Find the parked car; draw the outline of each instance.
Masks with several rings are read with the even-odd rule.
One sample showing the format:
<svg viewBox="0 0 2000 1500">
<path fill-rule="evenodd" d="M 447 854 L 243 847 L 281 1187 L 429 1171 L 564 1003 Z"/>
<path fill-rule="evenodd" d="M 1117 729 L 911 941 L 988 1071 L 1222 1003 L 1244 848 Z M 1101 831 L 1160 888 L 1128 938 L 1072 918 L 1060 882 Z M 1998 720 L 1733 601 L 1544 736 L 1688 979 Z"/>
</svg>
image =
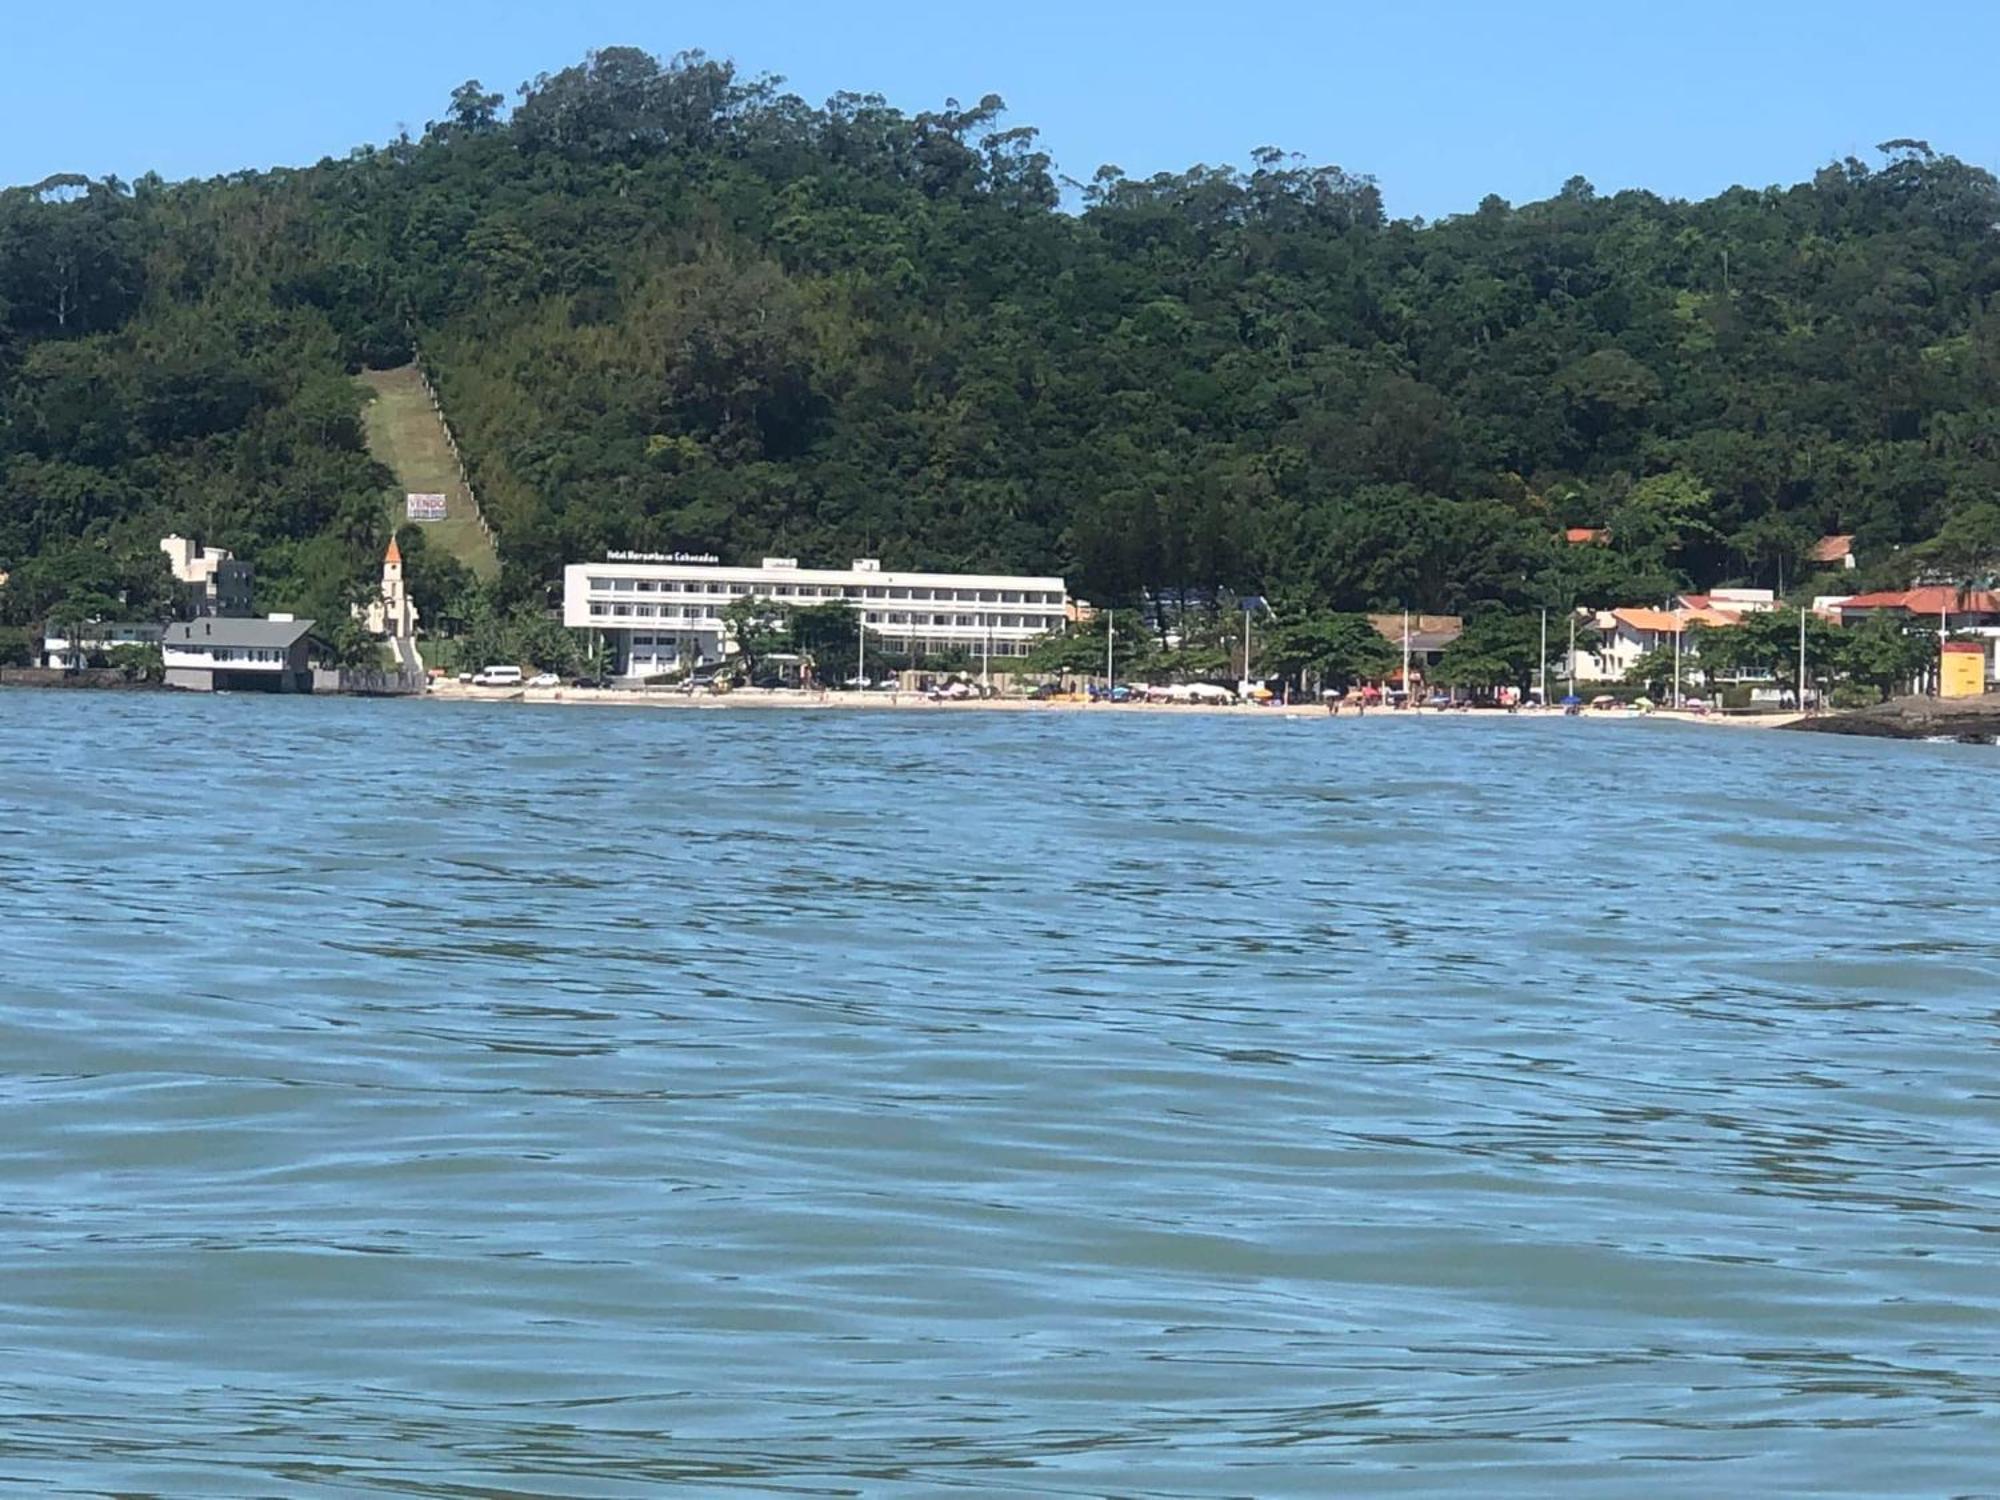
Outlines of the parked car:
<svg viewBox="0 0 2000 1500">
<path fill-rule="evenodd" d="M 571 686 L 581 688 L 607 689 L 614 685 L 613 679 L 608 676 L 593 676 L 586 675 L 571 679 Z"/>
<path fill-rule="evenodd" d="M 523 685 L 524 675 L 518 666 L 488 665 L 472 677 L 472 685 L 486 687 L 518 687 Z"/>
<path fill-rule="evenodd" d="M 534 688 L 552 688 L 561 686 L 561 678 L 553 672 L 542 672 L 527 680 L 527 686 Z"/>
</svg>

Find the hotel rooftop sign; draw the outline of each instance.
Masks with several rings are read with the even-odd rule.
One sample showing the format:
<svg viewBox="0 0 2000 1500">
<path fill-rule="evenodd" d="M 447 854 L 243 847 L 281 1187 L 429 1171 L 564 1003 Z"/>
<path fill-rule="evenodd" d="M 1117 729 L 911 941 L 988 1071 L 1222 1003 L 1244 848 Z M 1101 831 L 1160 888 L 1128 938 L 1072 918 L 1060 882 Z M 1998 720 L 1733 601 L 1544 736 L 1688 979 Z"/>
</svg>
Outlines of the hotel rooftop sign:
<svg viewBox="0 0 2000 1500">
<path fill-rule="evenodd" d="M 716 554 L 681 552 L 666 553 L 607 550 L 605 560 L 612 563 L 640 563 L 709 566 L 719 565 L 720 559 Z"/>
</svg>

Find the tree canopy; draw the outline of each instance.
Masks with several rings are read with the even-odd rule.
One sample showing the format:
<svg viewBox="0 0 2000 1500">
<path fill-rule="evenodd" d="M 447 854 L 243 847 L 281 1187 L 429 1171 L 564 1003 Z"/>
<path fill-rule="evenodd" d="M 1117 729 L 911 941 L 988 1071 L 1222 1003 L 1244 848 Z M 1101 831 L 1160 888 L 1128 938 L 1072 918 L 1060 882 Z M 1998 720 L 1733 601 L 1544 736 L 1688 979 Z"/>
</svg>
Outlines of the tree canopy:
<svg viewBox="0 0 2000 1500">
<path fill-rule="evenodd" d="M 256 559 L 265 602 L 331 612 L 380 557 L 389 477 L 365 453 L 352 371 L 424 356 L 501 541 L 500 609 L 540 606 L 562 563 L 625 547 L 1057 573 L 1100 603 L 1251 592 L 1306 601 L 1308 616 L 1403 608 L 1468 613 L 1655 600 L 1676 586 L 1797 581 L 1812 538 L 1842 531 L 1884 571 L 1915 566 L 1926 541 L 1960 572 L 1993 555 L 1992 497 L 2000 491 L 2000 188 L 1989 174 L 1912 141 L 1829 165 L 1808 182 L 1685 202 L 1571 182 L 1551 200 L 1515 206 L 1494 198 L 1438 223 L 1390 220 L 1369 177 L 1260 149 L 1246 169 L 1203 167 L 1138 180 L 1104 166 L 1066 199 L 1053 159 L 995 96 L 910 114 L 873 95 L 839 94 L 818 107 L 718 60 L 612 48 L 523 86 L 516 101 L 467 79 L 424 132 L 314 165 L 176 184 L 64 178 L 0 193 L 0 571 L 0 624 L 20 624 L 85 586 L 143 598 L 153 539 L 176 528 Z M 435 572 L 426 617 L 469 618 L 471 580 Z M 1468 681 L 1521 663 L 1465 651 Z M 1607 546 L 1566 545 L 1564 527 L 1607 530 Z"/>
</svg>

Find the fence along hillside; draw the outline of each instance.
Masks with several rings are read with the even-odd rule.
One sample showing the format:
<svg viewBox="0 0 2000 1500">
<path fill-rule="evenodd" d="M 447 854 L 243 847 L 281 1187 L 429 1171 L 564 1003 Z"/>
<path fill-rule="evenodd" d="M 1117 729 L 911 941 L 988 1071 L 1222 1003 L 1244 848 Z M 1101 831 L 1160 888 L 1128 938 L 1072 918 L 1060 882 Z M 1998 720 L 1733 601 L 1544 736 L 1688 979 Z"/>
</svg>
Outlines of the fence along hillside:
<svg viewBox="0 0 2000 1500">
<path fill-rule="evenodd" d="M 365 412 L 366 436 L 371 453 L 398 476 L 398 492 L 392 503 L 390 522 L 392 529 L 405 523 L 404 493 L 440 493 L 446 496 L 446 520 L 424 524 L 427 541 L 457 559 L 484 581 L 499 576 L 497 541 L 466 475 L 456 438 L 431 384 L 418 363 L 413 363 L 392 369 L 364 371 L 357 379 L 373 393 Z"/>
</svg>

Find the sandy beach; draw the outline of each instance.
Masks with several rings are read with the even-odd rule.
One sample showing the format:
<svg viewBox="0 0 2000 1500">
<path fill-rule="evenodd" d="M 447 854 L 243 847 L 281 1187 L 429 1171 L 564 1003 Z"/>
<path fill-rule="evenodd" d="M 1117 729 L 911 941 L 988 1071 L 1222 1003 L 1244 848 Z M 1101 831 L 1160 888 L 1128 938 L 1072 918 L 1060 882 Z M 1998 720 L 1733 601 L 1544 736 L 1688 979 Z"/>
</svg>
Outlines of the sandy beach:
<svg viewBox="0 0 2000 1500">
<path fill-rule="evenodd" d="M 912 693 L 840 692 L 750 689 L 721 694 L 692 694 L 670 689 L 631 689 L 553 688 L 481 689 L 454 681 L 435 682 L 426 697 L 439 702 L 513 703 L 528 706 L 590 706 L 704 711 L 765 710 L 848 712 L 888 711 L 934 713 L 1087 713 L 1097 715 L 1190 715 L 1269 719 L 1351 720 L 1413 722 L 1443 718 L 1495 721 L 1565 717 L 1560 709 L 1521 709 L 1516 715 L 1493 707 L 1456 710 L 1371 708 L 1363 715 L 1348 706 L 1335 716 L 1315 702 L 1280 705 L 1133 702 L 1119 703 L 1013 698 L 939 700 Z M 1586 710 L 1576 717 L 1580 723 L 1669 722 L 1742 729 L 1771 729 L 1796 721 L 1796 713 L 1732 716 L 1665 710 L 1647 712 Z"/>
</svg>

